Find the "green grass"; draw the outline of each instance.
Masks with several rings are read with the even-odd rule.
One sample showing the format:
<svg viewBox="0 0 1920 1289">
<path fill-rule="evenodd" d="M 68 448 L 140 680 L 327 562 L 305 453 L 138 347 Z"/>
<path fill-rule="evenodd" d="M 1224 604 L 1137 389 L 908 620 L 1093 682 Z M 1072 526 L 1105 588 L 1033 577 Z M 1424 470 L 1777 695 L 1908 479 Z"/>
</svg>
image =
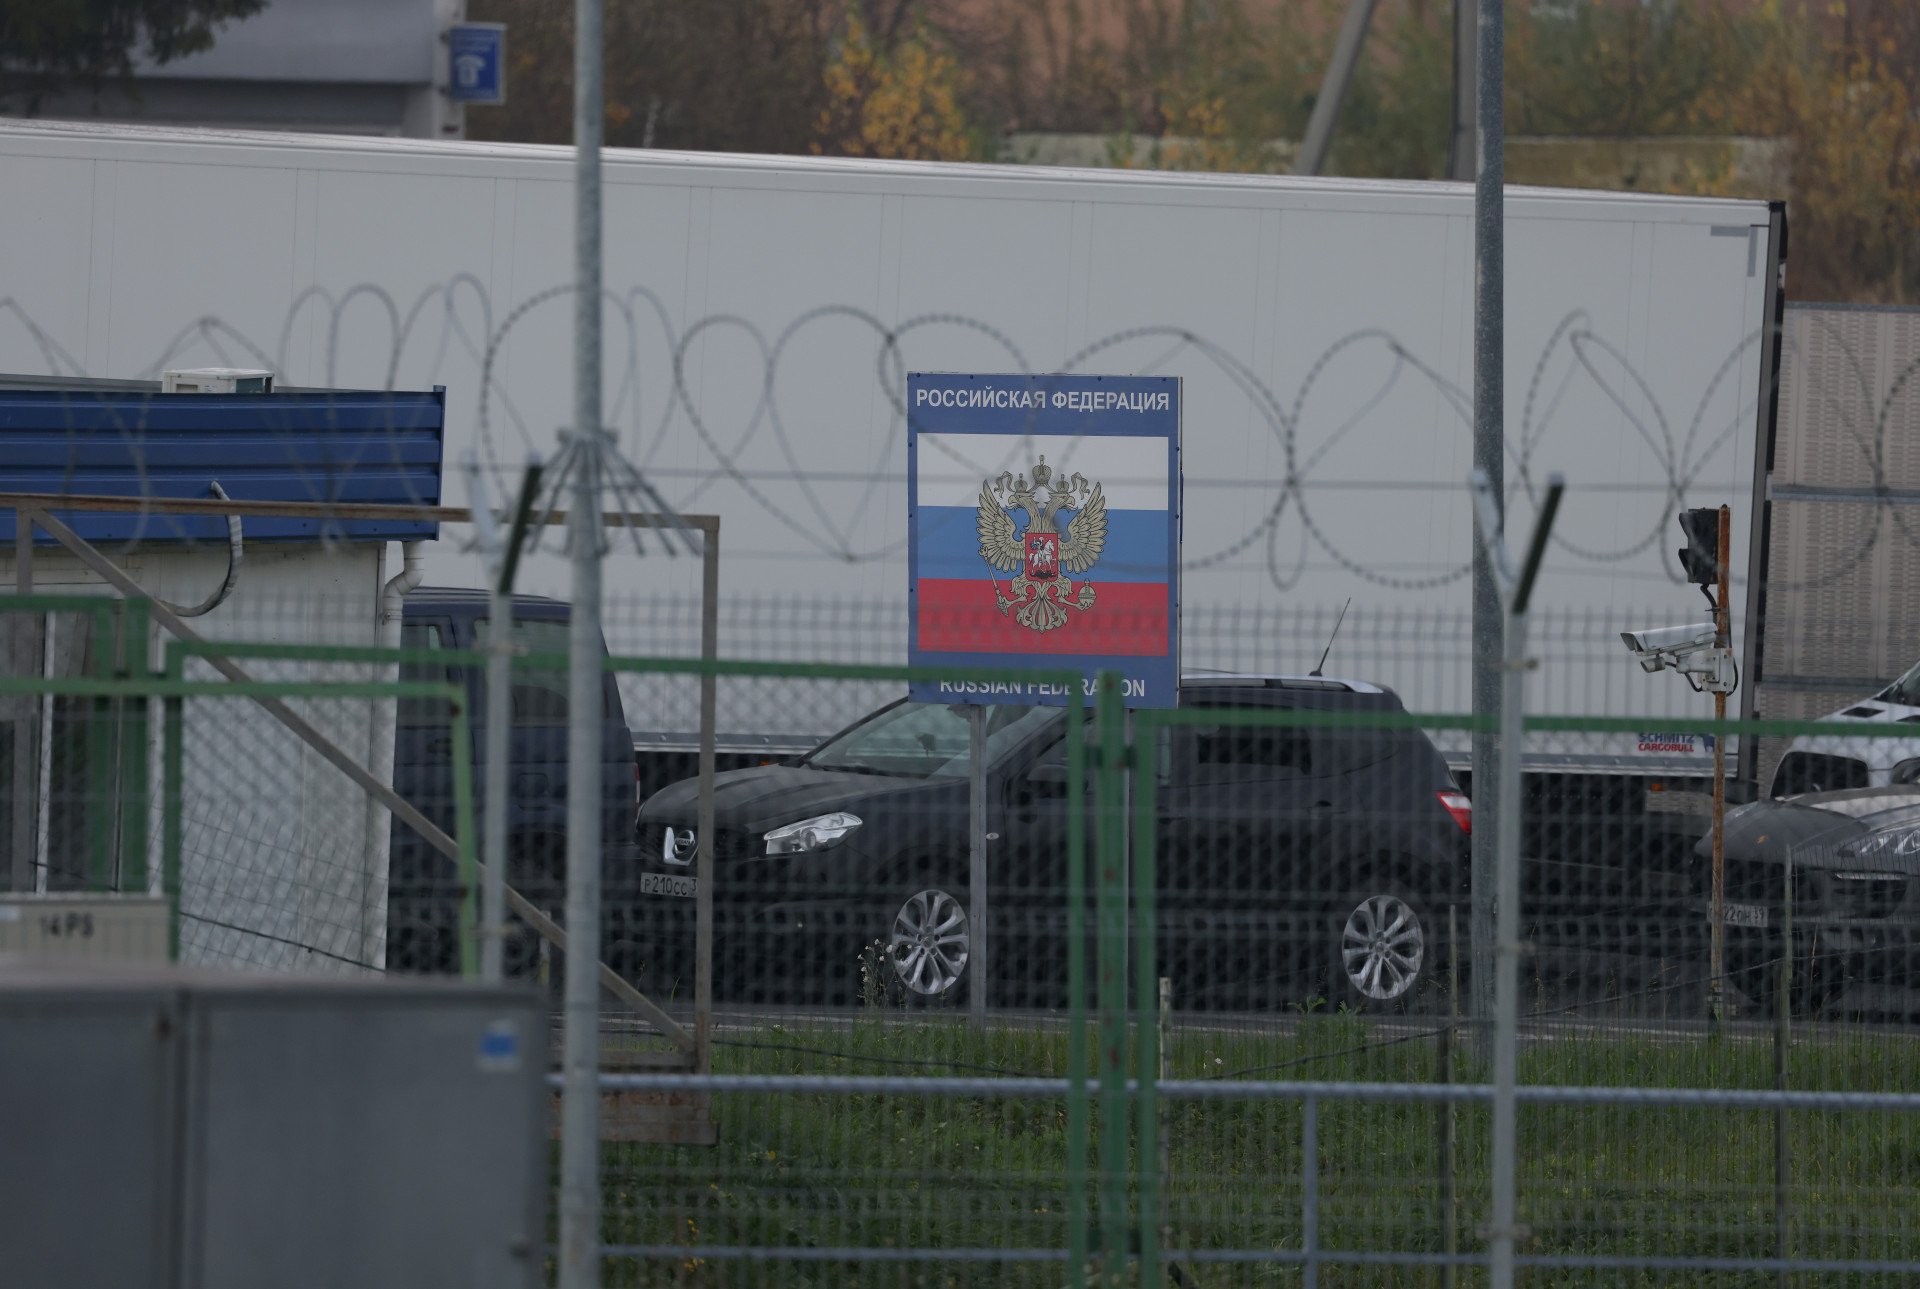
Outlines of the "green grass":
<svg viewBox="0 0 1920 1289">
<path fill-rule="evenodd" d="M 717 1149 L 618 1144 L 605 1148 L 605 1234 L 609 1243 L 684 1245 L 677 1259 L 608 1261 L 608 1285 L 1061 1285 L 1062 1265 L 734 1262 L 702 1259 L 701 1246 L 1066 1247 L 1068 1151 L 1064 1100 L 758 1094 L 716 1096 Z M 1522 1106 L 1519 1154 L 1520 1210 L 1531 1254 L 1771 1257 L 1774 1246 L 1774 1113 L 1734 1109 Z M 1164 1192 L 1174 1249 L 1300 1249 L 1302 1107 L 1295 1101 L 1162 1102 L 1170 1165 Z M 1920 1115 L 1797 1111 L 1788 1117 L 1792 1254 L 1797 1257 L 1920 1259 Z M 1445 1112 L 1431 1104 L 1324 1102 L 1320 1112 L 1320 1238 L 1323 1249 L 1413 1251 L 1445 1248 L 1439 1149 Z M 875 1012 L 849 1026 L 767 1030 L 727 1037 L 768 1046 L 718 1048 L 714 1068 L 720 1073 L 1065 1073 L 1065 1034 L 1057 1029 L 978 1033 L 956 1020 L 903 1021 Z M 1357 1017 L 1309 1015 L 1267 1034 L 1177 1033 L 1168 1052 L 1171 1077 L 1195 1079 L 1276 1066 L 1257 1078 L 1436 1082 L 1439 1041 L 1429 1035 L 1391 1044 Z M 1588 1033 L 1531 1043 L 1521 1055 L 1524 1083 L 1766 1089 L 1773 1084 L 1773 1047 L 1762 1037 L 1641 1038 Z M 1900 1037 L 1820 1034 L 1795 1043 L 1792 1086 L 1804 1089 L 1913 1091 L 1920 1041 Z M 1474 1252 L 1487 1207 L 1487 1108 L 1461 1105 L 1455 1123 L 1456 1248 Z M 1536 1272 L 1522 1278 L 1535 1285 L 1776 1284 L 1772 1273 Z M 1435 1285 L 1432 1268 L 1323 1267 L 1322 1285 Z M 1200 1285 L 1299 1283 L 1299 1271 L 1282 1265 L 1197 1267 Z"/>
</svg>

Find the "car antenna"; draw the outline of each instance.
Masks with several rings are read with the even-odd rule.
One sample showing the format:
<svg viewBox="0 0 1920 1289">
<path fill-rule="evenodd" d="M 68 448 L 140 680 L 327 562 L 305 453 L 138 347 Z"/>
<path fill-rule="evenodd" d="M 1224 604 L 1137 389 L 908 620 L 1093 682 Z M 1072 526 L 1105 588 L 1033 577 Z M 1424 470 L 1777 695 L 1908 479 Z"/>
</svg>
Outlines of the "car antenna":
<svg viewBox="0 0 1920 1289">
<path fill-rule="evenodd" d="M 1309 673 L 1310 677 L 1318 678 L 1323 675 L 1323 668 L 1342 624 L 1345 614 L 1351 603 L 1350 595 L 1343 606 L 1330 635 L 1328 643 L 1316 667 Z"/>
</svg>

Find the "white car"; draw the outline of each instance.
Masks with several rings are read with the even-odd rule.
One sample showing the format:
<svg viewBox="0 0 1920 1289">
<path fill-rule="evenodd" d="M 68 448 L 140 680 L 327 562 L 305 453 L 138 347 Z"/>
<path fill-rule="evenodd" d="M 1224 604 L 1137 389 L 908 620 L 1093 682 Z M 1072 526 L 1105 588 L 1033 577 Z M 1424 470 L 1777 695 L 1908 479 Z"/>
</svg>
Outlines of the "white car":
<svg viewBox="0 0 1920 1289">
<path fill-rule="evenodd" d="M 1795 737 L 1775 771 L 1769 795 L 1777 798 L 1805 793 L 1920 783 L 1920 665 L 1916 665 L 1883 691 L 1821 718 L 1825 722 L 1866 726 L 1861 735 L 1829 734 Z"/>
</svg>

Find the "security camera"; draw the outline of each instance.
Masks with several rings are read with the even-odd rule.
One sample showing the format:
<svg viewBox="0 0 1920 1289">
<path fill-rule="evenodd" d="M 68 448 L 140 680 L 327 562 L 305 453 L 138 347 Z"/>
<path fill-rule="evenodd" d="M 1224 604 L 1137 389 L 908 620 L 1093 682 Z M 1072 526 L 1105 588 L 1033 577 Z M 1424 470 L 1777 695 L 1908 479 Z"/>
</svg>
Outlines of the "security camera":
<svg viewBox="0 0 1920 1289">
<path fill-rule="evenodd" d="M 1679 655 L 1710 647 L 1715 643 L 1717 632 L 1712 622 L 1620 632 L 1621 638 L 1628 649 L 1636 653 L 1660 652 Z"/>
<path fill-rule="evenodd" d="M 1738 676 L 1731 649 L 1717 646 L 1717 630 L 1712 622 L 1621 632 L 1621 639 L 1645 672 L 1651 673 L 1670 668 L 1682 674 L 1696 691 L 1730 693 L 1736 687 Z"/>
</svg>

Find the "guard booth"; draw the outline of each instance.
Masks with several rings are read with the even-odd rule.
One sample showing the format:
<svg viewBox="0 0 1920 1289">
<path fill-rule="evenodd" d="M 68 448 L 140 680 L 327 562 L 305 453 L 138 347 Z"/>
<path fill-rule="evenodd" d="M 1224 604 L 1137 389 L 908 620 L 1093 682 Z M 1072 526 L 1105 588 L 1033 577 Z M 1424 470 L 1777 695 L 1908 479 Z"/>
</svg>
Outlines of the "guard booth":
<svg viewBox="0 0 1920 1289">
<path fill-rule="evenodd" d="M 269 372 L 171 372 L 160 382 L 0 377 L 0 593 L 1 674 L 52 681 L 160 676 L 172 637 L 148 620 L 143 595 L 213 641 L 296 646 L 397 644 L 403 584 L 388 546 L 437 539 L 437 519 L 358 512 L 365 505 L 431 507 L 441 502 L 445 391 L 375 392 L 274 388 Z M 384 967 L 389 812 L 255 701 L 205 698 L 179 704 L 178 951 L 181 960 L 216 965 L 347 972 Z M 161 703 L 65 692 L 14 692 L 0 694 L 0 893 L 47 896 L 86 890 L 161 895 L 162 793 Z M 393 699 L 288 703 L 338 747 L 391 777 Z M 261 681 L 394 680 L 393 669 L 288 659 L 247 664 Z M 249 513 L 166 513 L 139 505 L 162 500 L 235 502 Z M 220 679 L 204 658 L 175 659 L 185 680 Z M 305 505 L 304 515 L 273 515 L 272 504 Z"/>
</svg>

